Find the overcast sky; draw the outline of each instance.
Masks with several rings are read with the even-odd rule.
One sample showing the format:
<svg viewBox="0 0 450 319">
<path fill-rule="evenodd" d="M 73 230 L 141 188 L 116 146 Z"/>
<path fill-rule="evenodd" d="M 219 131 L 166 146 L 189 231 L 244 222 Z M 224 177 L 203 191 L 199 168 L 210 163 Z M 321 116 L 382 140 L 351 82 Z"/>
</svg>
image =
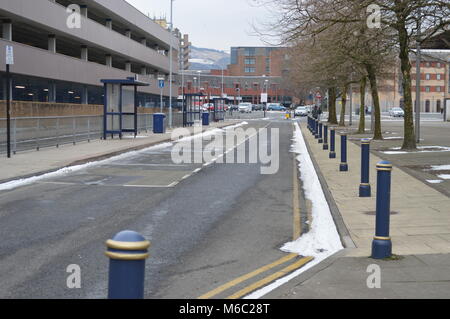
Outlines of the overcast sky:
<svg viewBox="0 0 450 319">
<path fill-rule="evenodd" d="M 229 51 L 231 46 L 266 46 L 255 33 L 252 25 L 257 25 L 268 20 L 271 15 L 266 7 L 256 7 L 253 0 L 174 0 L 174 27 L 178 27 L 182 33 L 186 33 L 190 35 L 190 40 L 194 46 Z M 166 16 L 168 21 L 170 20 L 170 0 L 126 0 L 141 11 L 157 17 Z"/>
</svg>

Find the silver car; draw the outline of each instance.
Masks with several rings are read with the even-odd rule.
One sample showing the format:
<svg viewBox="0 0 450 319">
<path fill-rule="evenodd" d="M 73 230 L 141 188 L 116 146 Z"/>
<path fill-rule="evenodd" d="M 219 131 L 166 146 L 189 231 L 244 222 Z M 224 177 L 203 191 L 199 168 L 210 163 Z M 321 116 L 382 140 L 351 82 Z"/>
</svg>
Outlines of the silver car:
<svg viewBox="0 0 450 319">
<path fill-rule="evenodd" d="M 404 117 L 404 113 L 403 109 L 402 109 L 399 107 L 395 107 L 389 110 L 389 115 L 392 117 Z"/>
</svg>

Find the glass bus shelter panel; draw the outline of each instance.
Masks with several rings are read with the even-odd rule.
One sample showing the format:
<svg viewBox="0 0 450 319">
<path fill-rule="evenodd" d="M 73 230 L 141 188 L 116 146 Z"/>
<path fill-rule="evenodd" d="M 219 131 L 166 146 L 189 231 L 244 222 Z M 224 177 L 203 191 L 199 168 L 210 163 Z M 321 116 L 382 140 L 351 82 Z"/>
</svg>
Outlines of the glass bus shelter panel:
<svg viewBox="0 0 450 319">
<path fill-rule="evenodd" d="M 135 124 L 135 93 L 134 91 L 124 87 L 122 90 L 122 129 L 125 131 L 130 132 L 134 132 Z"/>
<path fill-rule="evenodd" d="M 107 88 L 106 89 L 107 94 L 106 99 L 106 133 L 121 132 L 121 117 L 120 100 L 120 96 L 121 88 L 120 84 L 106 84 Z"/>
<path fill-rule="evenodd" d="M 224 121 L 225 117 L 225 99 L 214 99 L 213 118 L 214 121 L 216 122 L 220 121 Z"/>
</svg>

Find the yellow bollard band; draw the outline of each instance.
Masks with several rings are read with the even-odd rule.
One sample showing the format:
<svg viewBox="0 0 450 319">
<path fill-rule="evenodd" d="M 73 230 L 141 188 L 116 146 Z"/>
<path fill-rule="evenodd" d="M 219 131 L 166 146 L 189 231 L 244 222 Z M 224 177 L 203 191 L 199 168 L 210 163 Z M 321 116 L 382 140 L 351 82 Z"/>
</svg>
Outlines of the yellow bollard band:
<svg viewBox="0 0 450 319">
<path fill-rule="evenodd" d="M 105 255 L 108 257 L 112 259 L 119 260 L 130 260 L 128 261 L 137 260 L 143 260 L 147 259 L 150 255 L 149 253 L 131 254 L 126 254 L 113 252 L 107 251 L 106 250 Z"/>
<path fill-rule="evenodd" d="M 115 241 L 110 239 L 106 241 L 106 245 L 108 248 L 120 250 L 131 250 L 129 251 L 136 250 L 145 250 L 149 248 L 151 243 L 149 241 L 133 242 L 127 242 Z"/>
<path fill-rule="evenodd" d="M 375 235 L 374 240 L 387 240 L 385 241 L 391 240 L 391 237 L 386 237 L 376 236 Z"/>
</svg>

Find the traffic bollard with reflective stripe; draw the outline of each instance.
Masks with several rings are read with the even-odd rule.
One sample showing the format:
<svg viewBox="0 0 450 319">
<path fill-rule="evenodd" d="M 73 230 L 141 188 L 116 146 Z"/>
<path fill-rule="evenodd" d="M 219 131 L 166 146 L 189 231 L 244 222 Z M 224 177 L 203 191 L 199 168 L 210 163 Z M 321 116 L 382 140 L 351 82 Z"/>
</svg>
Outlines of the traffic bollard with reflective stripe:
<svg viewBox="0 0 450 319">
<path fill-rule="evenodd" d="M 145 260 L 149 257 L 148 249 L 151 243 L 141 235 L 133 231 L 122 231 L 106 242 L 107 247 L 106 256 L 110 257 L 109 270 L 108 299 L 144 299 Z"/>
<path fill-rule="evenodd" d="M 330 131 L 330 150 L 329 157 L 330 159 L 334 159 L 336 158 L 335 147 L 335 129 L 331 128 Z"/>
<path fill-rule="evenodd" d="M 359 197 L 371 197 L 370 173 L 369 167 L 370 163 L 370 139 L 362 139 L 361 142 L 361 183 L 359 189 Z"/>
<path fill-rule="evenodd" d="M 324 139 L 323 150 L 327 150 L 329 149 L 328 142 L 328 126 L 326 125 L 324 125 L 324 129 L 323 131 L 324 135 Z"/>
<path fill-rule="evenodd" d="M 392 244 L 389 231 L 390 225 L 390 208 L 391 186 L 391 182 L 392 164 L 387 161 L 382 161 L 377 164 L 377 181 L 376 216 L 376 227 L 375 236 L 372 245 L 372 258 L 379 259 L 388 258 L 392 256 Z"/>
<path fill-rule="evenodd" d="M 347 154 L 347 135 L 344 133 L 342 133 L 341 136 L 341 157 L 340 170 L 341 172 L 345 172 L 348 171 Z"/>
<path fill-rule="evenodd" d="M 323 143 L 323 125 L 320 121 L 319 123 L 319 131 L 318 138 L 319 136 L 318 143 L 321 144 Z"/>
</svg>

